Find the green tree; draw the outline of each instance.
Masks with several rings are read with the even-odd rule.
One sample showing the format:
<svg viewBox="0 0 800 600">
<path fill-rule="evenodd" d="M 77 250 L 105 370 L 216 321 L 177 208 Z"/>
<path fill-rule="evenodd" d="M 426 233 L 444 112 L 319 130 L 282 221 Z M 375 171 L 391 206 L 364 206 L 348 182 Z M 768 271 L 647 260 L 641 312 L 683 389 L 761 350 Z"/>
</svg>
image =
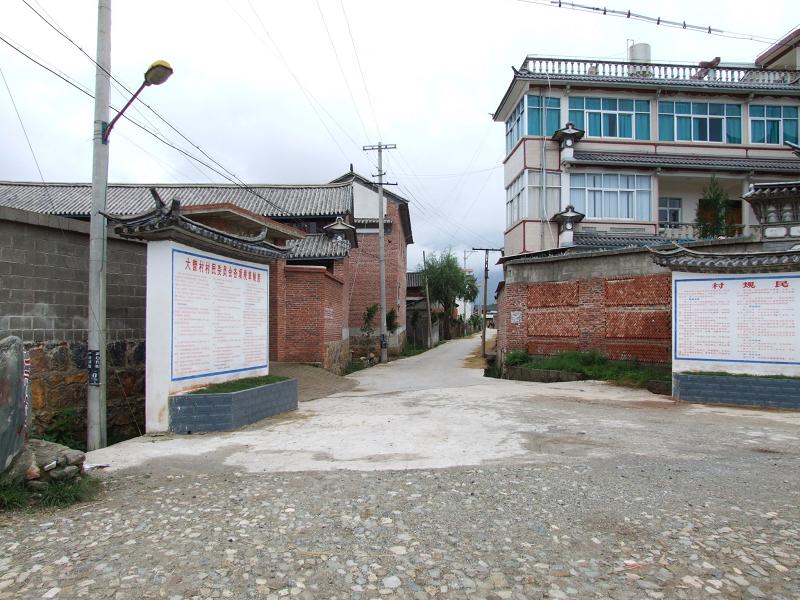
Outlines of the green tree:
<svg viewBox="0 0 800 600">
<path fill-rule="evenodd" d="M 699 238 L 714 238 L 726 235 L 728 229 L 726 220 L 730 202 L 728 194 L 720 184 L 716 176 L 712 176 L 708 186 L 704 191 L 703 195 L 698 202 L 696 220 Z"/>
<path fill-rule="evenodd" d="M 430 295 L 429 302 L 438 304 L 443 308 L 444 332 L 445 339 L 451 339 L 450 326 L 458 299 L 462 299 L 472 302 L 478 297 L 478 285 L 474 276 L 464 271 L 459 265 L 458 259 L 448 250 L 438 255 L 434 254 L 418 269 L 427 280 Z"/>
</svg>

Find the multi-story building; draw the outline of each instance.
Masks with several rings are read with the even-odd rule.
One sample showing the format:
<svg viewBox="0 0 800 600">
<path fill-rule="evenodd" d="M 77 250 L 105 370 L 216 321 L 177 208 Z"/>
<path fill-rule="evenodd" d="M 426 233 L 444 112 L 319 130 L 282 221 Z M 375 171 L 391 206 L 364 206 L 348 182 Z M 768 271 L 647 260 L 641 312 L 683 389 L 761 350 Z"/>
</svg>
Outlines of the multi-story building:
<svg viewBox="0 0 800 600">
<path fill-rule="evenodd" d="M 800 28 L 764 52 L 748 65 L 722 63 L 719 58 L 693 65 L 653 62 L 648 44 L 631 45 L 627 62 L 618 62 L 527 56 L 515 74 L 493 118 L 506 124 L 505 178 L 506 198 L 505 257 L 572 245 L 613 246 L 632 244 L 654 237 L 692 239 L 698 236 L 696 224 L 698 202 L 714 175 L 730 197 L 727 235 L 748 235 L 757 221 L 748 204 L 740 201 L 751 183 L 798 178 L 800 163 L 785 142 L 798 144 L 798 113 L 800 109 Z"/>
</svg>

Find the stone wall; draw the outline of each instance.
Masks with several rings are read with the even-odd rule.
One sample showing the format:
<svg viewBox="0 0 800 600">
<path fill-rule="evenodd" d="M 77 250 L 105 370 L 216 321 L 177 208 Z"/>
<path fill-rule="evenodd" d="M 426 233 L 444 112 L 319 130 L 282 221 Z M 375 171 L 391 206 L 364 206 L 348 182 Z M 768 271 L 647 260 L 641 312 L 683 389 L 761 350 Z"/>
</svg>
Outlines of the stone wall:
<svg viewBox="0 0 800 600">
<path fill-rule="evenodd" d="M 88 278 L 88 223 L 69 219 L 0 207 L 0 338 L 12 334 L 22 339 L 31 359 L 31 397 L 34 419 L 34 430 L 45 430 L 53 423 L 53 419 L 68 409 L 74 409 L 73 430 L 78 439 L 85 438 L 87 328 L 88 322 L 87 286 Z M 143 423 L 145 358 L 144 340 L 145 318 L 146 245 L 111 236 L 108 241 L 107 314 L 108 337 L 107 360 L 109 439 L 116 440 L 136 435 Z"/>
<path fill-rule="evenodd" d="M 4 472 L 15 457 L 22 449 L 28 435 L 29 416 L 30 412 L 28 402 L 24 351 L 21 340 L 13 335 L 0 339 L 0 473 Z"/>
</svg>

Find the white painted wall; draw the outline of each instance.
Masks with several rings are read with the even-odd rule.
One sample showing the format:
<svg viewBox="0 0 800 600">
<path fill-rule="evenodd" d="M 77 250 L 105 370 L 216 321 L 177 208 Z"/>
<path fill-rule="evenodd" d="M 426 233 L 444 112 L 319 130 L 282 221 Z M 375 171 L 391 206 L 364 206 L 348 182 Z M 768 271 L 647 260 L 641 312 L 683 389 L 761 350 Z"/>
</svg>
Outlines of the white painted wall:
<svg viewBox="0 0 800 600">
<path fill-rule="evenodd" d="M 148 242 L 147 262 L 146 334 L 147 344 L 146 371 L 146 429 L 147 433 L 169 431 L 169 412 L 168 399 L 171 395 L 213 383 L 269 374 L 268 360 L 269 318 L 268 297 L 269 273 L 266 265 L 246 261 L 232 260 L 216 254 L 197 250 L 171 241 Z M 224 357 L 214 356 L 215 361 L 226 361 L 226 368 L 213 370 L 222 373 L 208 375 L 200 374 L 182 378 L 173 372 L 173 296 L 173 250 L 191 252 L 206 260 L 256 270 L 263 275 L 258 290 L 267 296 L 261 300 L 267 308 L 263 315 L 266 326 L 266 338 L 264 352 L 259 348 L 258 354 L 264 356 L 264 361 L 258 361 L 258 368 L 248 368 L 248 357 L 238 356 Z M 230 331 L 232 337 L 244 345 L 247 336 L 239 324 Z M 212 330 L 209 331 L 207 352 L 212 353 L 216 351 Z M 213 299 L 208 299 L 208 314 L 213 314 Z M 260 321 L 251 325 L 263 327 L 264 322 Z M 227 310 L 236 310 L 231 305 Z M 213 320 L 211 330 L 217 322 Z"/>
<path fill-rule="evenodd" d="M 355 180 L 353 186 L 354 218 L 359 219 L 367 218 L 371 219 L 375 219 L 379 218 L 378 205 L 378 194 L 370 188 Z M 384 195 L 384 211 L 386 211 L 386 198 Z"/>
</svg>

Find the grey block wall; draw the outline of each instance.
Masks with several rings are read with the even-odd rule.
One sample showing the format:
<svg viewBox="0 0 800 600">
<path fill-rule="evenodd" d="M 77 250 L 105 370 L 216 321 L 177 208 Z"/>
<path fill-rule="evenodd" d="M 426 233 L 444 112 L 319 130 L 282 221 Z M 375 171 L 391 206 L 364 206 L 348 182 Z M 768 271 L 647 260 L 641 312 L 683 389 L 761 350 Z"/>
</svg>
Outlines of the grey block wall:
<svg viewBox="0 0 800 600">
<path fill-rule="evenodd" d="M 800 409 L 800 379 L 776 379 L 760 377 L 709 376 L 707 375 L 674 373 L 673 378 L 673 398 L 681 401 L 771 408 Z"/>
<path fill-rule="evenodd" d="M 0 337 L 15 335 L 27 343 L 84 341 L 87 337 L 88 249 L 88 223 L 66 218 L 0 207 Z M 145 332 L 146 276 L 146 244 L 111 237 L 108 242 L 107 301 L 107 320 L 109 341 L 143 339 Z"/>
<path fill-rule="evenodd" d="M 283 381 L 243 391 L 220 394 L 187 394 L 170 397 L 169 403 L 170 419 L 170 431 L 178 433 L 188 433 L 232 430 L 256 422 L 267 417 L 297 409 L 297 379 Z"/>
</svg>

